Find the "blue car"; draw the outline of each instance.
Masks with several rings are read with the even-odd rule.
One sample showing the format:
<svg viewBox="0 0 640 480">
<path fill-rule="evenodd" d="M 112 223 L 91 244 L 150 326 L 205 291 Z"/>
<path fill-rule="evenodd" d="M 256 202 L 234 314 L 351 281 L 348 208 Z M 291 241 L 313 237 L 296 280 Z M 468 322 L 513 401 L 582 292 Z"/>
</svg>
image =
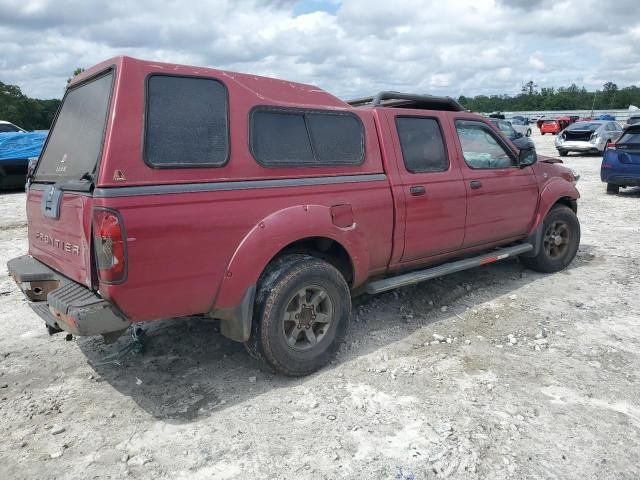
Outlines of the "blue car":
<svg viewBox="0 0 640 480">
<path fill-rule="evenodd" d="M 601 180 L 607 184 L 607 192 L 614 194 L 619 192 L 620 187 L 640 186 L 640 124 L 636 125 L 632 125 L 626 128 L 616 143 L 608 145 L 604 153 L 601 168 Z"/>
</svg>

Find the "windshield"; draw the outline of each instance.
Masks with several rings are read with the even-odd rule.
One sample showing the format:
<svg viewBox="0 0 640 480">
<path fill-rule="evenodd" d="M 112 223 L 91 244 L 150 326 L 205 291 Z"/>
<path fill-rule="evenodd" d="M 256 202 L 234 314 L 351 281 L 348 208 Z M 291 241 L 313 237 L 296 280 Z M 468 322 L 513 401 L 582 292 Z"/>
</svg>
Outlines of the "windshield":
<svg viewBox="0 0 640 480">
<path fill-rule="evenodd" d="M 4 124 L 5 123 L 0 123 L 0 133 L 19 132 L 23 131 L 17 127 L 13 125 L 8 123 Z"/>
<path fill-rule="evenodd" d="M 525 125 L 525 122 L 523 120 L 515 118 L 514 118 L 509 121 L 514 125 Z"/>
<path fill-rule="evenodd" d="M 583 122 L 577 122 L 572 125 L 567 129 L 570 130 L 585 130 L 594 131 L 598 129 L 602 124 L 601 123 Z"/>
<path fill-rule="evenodd" d="M 34 177 L 34 181 L 57 182 L 68 180 L 79 180 L 85 175 L 94 173 L 101 152 L 112 86 L 112 71 L 105 75 L 69 90 L 64 97 L 62 105 L 38 164 Z"/>
<path fill-rule="evenodd" d="M 543 123 L 547 125 L 551 125 L 556 124 L 556 121 L 554 120 L 545 120 Z"/>
</svg>

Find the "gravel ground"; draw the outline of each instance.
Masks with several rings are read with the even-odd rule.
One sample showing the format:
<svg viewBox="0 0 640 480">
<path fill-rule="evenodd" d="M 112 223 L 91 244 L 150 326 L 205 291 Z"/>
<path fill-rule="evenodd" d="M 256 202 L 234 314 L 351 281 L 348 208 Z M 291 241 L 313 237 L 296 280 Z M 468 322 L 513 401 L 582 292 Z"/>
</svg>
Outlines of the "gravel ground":
<svg viewBox="0 0 640 480">
<path fill-rule="evenodd" d="M 107 347 L 99 339 L 79 338 L 67 343 L 63 335 L 48 336 L 41 321 L 32 313 L 4 269 L 7 260 L 27 251 L 23 192 L 0 195 L 0 317 L 6 329 L 0 341 L 0 479 L 168 478 L 173 479 L 277 479 L 300 478 L 417 479 L 446 478 L 493 479 L 640 479 L 640 336 L 639 215 L 640 189 L 627 189 L 617 196 L 607 196 L 599 178 L 599 156 L 570 156 L 565 163 L 581 174 L 579 214 L 584 234 L 578 256 L 568 270 L 552 275 L 536 274 L 512 260 L 374 297 L 358 298 L 354 303 L 354 319 L 348 340 L 331 366 L 305 379 L 285 379 L 266 372 L 246 354 L 242 346 L 220 336 L 217 323 L 197 318 L 148 324 L 146 353 L 126 355 L 119 363 L 100 365 L 105 356 L 126 346 L 129 338 Z M 540 153 L 554 154 L 553 136 L 534 137 Z"/>
</svg>

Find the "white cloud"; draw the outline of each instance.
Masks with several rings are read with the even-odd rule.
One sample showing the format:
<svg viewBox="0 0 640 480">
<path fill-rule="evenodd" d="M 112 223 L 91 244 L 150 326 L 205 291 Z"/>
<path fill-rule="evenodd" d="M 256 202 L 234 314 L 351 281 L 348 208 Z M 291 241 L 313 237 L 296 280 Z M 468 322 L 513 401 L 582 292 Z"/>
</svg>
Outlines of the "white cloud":
<svg viewBox="0 0 640 480">
<path fill-rule="evenodd" d="M 61 97 L 67 78 L 76 67 L 87 67 L 112 56 L 124 54 L 141 58 L 200 65 L 285 78 L 315 84 L 342 97 L 355 97 L 386 89 L 453 95 L 487 93 L 518 93 L 520 84 L 533 78 L 540 86 L 558 86 L 575 82 L 593 88 L 608 80 L 624 85 L 640 83 L 640 4 L 635 0 L 617 0 L 615 8 L 602 9 L 601 0 L 469 0 L 430 2 L 419 0 L 267 0 L 195 0 L 191 2 L 150 0 L 0 0 L 0 81 L 19 85 L 29 96 Z"/>
<path fill-rule="evenodd" d="M 531 67 L 536 70 L 541 71 L 545 69 L 545 63 L 544 61 L 539 54 L 534 54 L 536 55 L 531 55 L 528 62 Z"/>
</svg>

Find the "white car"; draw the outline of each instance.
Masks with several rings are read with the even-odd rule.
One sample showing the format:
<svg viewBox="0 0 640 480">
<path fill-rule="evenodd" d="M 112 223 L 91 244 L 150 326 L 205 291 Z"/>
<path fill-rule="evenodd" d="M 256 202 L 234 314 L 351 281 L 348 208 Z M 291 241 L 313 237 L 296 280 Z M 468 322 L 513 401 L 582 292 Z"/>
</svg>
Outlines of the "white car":
<svg viewBox="0 0 640 480">
<path fill-rule="evenodd" d="M 556 136 L 555 145 L 560 156 L 566 156 L 569 152 L 590 153 L 603 153 L 608 143 L 616 141 L 622 135 L 622 128 L 616 121 L 598 120 L 576 122 L 570 125 Z"/>
<path fill-rule="evenodd" d="M 25 130 L 7 121 L 0 120 L 0 133 L 22 132 L 25 132 Z"/>
</svg>

